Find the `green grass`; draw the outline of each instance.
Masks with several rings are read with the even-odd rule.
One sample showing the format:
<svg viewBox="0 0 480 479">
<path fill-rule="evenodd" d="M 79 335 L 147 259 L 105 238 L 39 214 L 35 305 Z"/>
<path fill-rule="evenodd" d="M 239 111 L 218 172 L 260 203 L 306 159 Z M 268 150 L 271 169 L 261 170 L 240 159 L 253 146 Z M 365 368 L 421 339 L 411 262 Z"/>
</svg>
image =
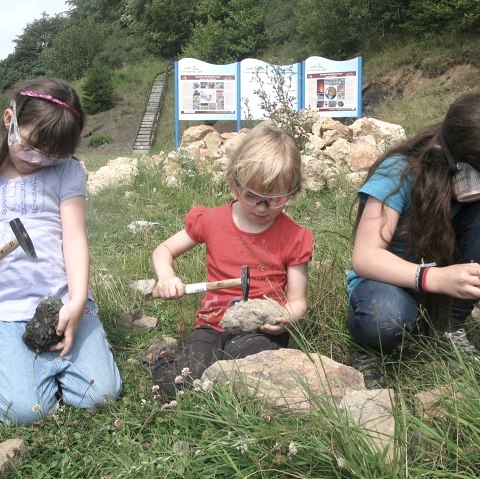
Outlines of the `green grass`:
<svg viewBox="0 0 480 479">
<path fill-rule="evenodd" d="M 137 367 L 136 357 L 156 337 L 167 334 L 181 338 L 191 326 L 201 296 L 190 295 L 177 301 L 165 302 L 144 298 L 132 292 L 128 286 L 131 281 L 155 277 L 150 256 L 156 244 L 183 227 L 184 214 L 195 204 L 211 206 L 228 202 L 230 195 L 224 183 L 212 184 L 207 175 L 183 176 L 178 188 L 166 186 L 156 169 L 143 168 L 132 185 L 102 191 L 88 200 L 88 227 L 92 261 L 91 287 L 99 304 L 102 318 L 124 381 L 122 398 L 97 411 L 83 411 L 65 407 L 35 427 L 0 427 L 0 439 L 20 437 L 26 441 L 27 450 L 12 478 L 146 478 L 269 478 L 458 478 L 477 477 L 480 472 L 480 421 L 478 413 L 480 365 L 449 349 L 436 339 L 412 342 L 400 360 L 389 359 L 384 364 L 389 384 L 396 393 L 393 409 L 397 426 L 391 462 L 370 443 L 366 432 L 348 420 L 334 404 L 315 398 L 317 410 L 307 415 L 287 414 L 258 399 L 249 397 L 241 386 L 215 386 L 211 392 L 192 391 L 177 399 L 177 406 L 166 410 L 151 394 L 151 378 Z M 351 249 L 349 210 L 355 190 L 341 181 L 336 189 L 305 193 L 288 206 L 288 212 L 296 220 L 312 229 L 316 238 L 314 257 L 309 269 L 309 311 L 291 346 L 322 354 L 347 363 L 351 346 L 346 328 L 347 307 L 344 279 Z M 414 396 L 418 391 L 447 385 L 451 391 L 442 401 L 443 416 L 425 419 L 416 410 Z M 187 281 L 200 281 L 205 277 L 204 248 L 198 247 L 177 260 L 176 270 Z M 122 328 L 119 324 L 122 312 L 139 309 L 160 320 L 155 330 L 147 332 Z M 126 226 L 138 218 L 160 223 L 156 229 L 135 235 Z M 447 355 L 456 360 L 456 368 L 444 359 Z"/>
<path fill-rule="evenodd" d="M 93 478 L 98 479 L 203 478 L 230 479 L 327 478 L 350 479 L 471 478 L 480 476 L 480 391 L 478 387 L 480 364 L 456 352 L 436 338 L 411 339 L 399 357 L 387 359 L 384 366 L 388 384 L 396 393 L 393 408 L 396 426 L 390 461 L 369 442 L 366 432 L 345 418 L 334 404 L 315 398 L 317 410 L 307 415 L 287 414 L 258 399 L 248 396 L 241 386 L 215 386 L 211 392 L 192 391 L 177 399 L 176 407 L 164 409 L 151 393 L 151 378 L 137 367 L 137 357 L 156 337 L 166 334 L 182 339 L 191 327 L 201 296 L 192 294 L 177 301 L 164 302 L 142 297 L 128 288 L 131 281 L 155 277 L 150 255 L 160 242 L 183 227 L 184 216 L 193 205 L 212 206 L 228 202 L 231 197 L 225 183 L 212 184 L 209 176 L 197 170 L 195 176 L 183 175 L 179 187 L 166 186 L 158 169 L 141 168 L 139 175 L 131 185 L 104 190 L 88 199 L 88 231 L 92 263 L 91 288 L 100 308 L 101 317 L 121 372 L 125 387 L 121 398 L 96 411 L 85 411 L 65 407 L 36 426 L 0 426 L 0 440 L 16 437 L 26 440 L 26 452 L 12 478 L 19 479 L 58 479 Z M 356 191 L 341 179 L 335 189 L 304 193 L 288 206 L 288 214 L 315 233 L 315 252 L 309 268 L 308 312 L 291 345 L 309 352 L 318 352 L 345 364 L 349 361 L 351 345 L 346 326 L 348 308 L 344 281 L 351 250 L 351 230 L 350 207 Z M 445 103 L 441 89 L 422 92 L 417 102 L 384 103 L 384 119 L 404 125 L 408 130 L 437 118 Z M 185 281 L 196 282 L 205 279 L 205 249 L 199 246 L 176 260 L 175 269 Z M 173 146 L 173 86 L 170 82 L 155 151 L 169 151 Z M 425 418 L 418 409 L 414 395 L 420 391 L 445 386 L 449 388 L 440 405 L 442 414 Z M 148 332 L 120 327 L 122 313 L 137 309 L 159 319 L 156 329 Z M 157 68 L 145 66 L 145 72 L 131 80 L 128 73 L 117 76 L 119 89 L 152 78 Z M 137 219 L 160 223 L 154 229 L 134 235 L 126 226 Z M 100 167 L 108 160 L 101 155 L 89 155 L 85 159 L 90 170 Z M 480 327 L 472 321 L 469 325 L 471 336 L 480 345 Z M 394 53 L 381 53 L 376 67 L 388 69 L 387 60 Z M 414 50 L 406 47 L 396 55 L 406 61 Z M 184 171 L 195 167 L 186 161 Z M 149 89 L 140 87 L 142 96 Z"/>
</svg>

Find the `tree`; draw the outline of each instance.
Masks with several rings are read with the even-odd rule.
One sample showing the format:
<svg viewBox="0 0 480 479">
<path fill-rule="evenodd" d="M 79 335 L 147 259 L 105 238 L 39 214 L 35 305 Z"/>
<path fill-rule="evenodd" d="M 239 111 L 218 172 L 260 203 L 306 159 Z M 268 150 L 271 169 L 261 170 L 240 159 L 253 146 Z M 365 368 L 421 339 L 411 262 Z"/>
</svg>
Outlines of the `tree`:
<svg viewBox="0 0 480 479">
<path fill-rule="evenodd" d="M 368 13 L 368 2 L 353 0 L 300 0 L 297 8 L 296 15 L 298 26 L 298 31 L 305 41 L 322 55 L 340 60 L 354 55 L 360 49 L 365 32 L 365 25 L 371 25 Z M 369 35 L 372 32 L 369 27 Z"/>
<path fill-rule="evenodd" d="M 14 52 L 6 59 L 0 63 L 0 87 L 2 91 L 9 87 L 16 82 L 25 79 L 40 76 L 45 74 L 45 68 L 42 62 L 41 57 L 44 52 L 52 47 L 54 39 L 68 24 L 68 18 L 60 14 L 51 17 L 44 12 L 41 18 L 33 21 L 26 26 L 22 34 L 17 37 L 14 41 L 16 45 Z"/>
<path fill-rule="evenodd" d="M 148 48 L 151 53 L 162 56 L 167 58 L 171 58 L 179 54 L 189 40 L 193 30 L 194 14 L 193 0 L 152 0 L 146 5 L 145 12 L 143 17 L 145 25 Z"/>
<path fill-rule="evenodd" d="M 114 106 L 114 90 L 111 72 L 108 68 L 101 66 L 97 66 L 90 69 L 87 73 L 82 89 L 82 93 L 83 105 L 87 112 L 93 114 L 108 110 Z"/>
<path fill-rule="evenodd" d="M 197 21 L 195 25 L 191 39 L 182 55 L 194 57 L 212 63 L 227 63 L 241 60 L 248 57 L 259 55 L 267 43 L 264 20 L 264 6 L 256 0 L 200 0 L 196 10 Z"/>
<path fill-rule="evenodd" d="M 50 75 L 57 75 L 71 81 L 76 80 L 84 76 L 85 72 L 93 65 L 95 57 L 101 49 L 104 40 L 106 36 L 106 29 L 90 21 L 85 21 L 81 23 L 75 23 L 65 30 L 58 34 L 54 40 L 52 48 L 45 51 L 42 58 L 45 68 Z"/>
<path fill-rule="evenodd" d="M 480 27 L 480 0 L 419 0 L 411 2 L 407 11 L 408 17 L 403 26 L 409 31 L 427 38 L 432 38 L 442 33 L 450 32 L 459 33 L 469 32 L 478 34 Z"/>
</svg>

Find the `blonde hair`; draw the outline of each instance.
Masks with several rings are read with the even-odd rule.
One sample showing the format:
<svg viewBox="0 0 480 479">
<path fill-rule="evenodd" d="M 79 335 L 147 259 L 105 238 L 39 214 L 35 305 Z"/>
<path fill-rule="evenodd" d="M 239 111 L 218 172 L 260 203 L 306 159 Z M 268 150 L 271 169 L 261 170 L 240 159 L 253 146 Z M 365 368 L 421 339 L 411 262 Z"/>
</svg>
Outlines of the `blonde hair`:
<svg viewBox="0 0 480 479">
<path fill-rule="evenodd" d="M 292 134 L 278 127 L 274 122 L 266 121 L 261 123 L 252 129 L 234 152 L 226 170 L 226 178 L 233 192 L 238 192 L 238 184 L 263 193 L 273 193 L 278 192 L 279 188 L 289 191 L 295 190 L 295 194 L 301 191 L 303 179 L 301 154 Z"/>
</svg>

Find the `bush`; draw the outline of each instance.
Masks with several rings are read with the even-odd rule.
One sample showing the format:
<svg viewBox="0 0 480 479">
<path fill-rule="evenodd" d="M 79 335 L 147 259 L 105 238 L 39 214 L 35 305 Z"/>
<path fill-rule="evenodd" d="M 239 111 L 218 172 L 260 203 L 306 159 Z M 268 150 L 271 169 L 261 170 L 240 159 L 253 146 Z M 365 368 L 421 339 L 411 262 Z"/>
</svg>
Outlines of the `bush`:
<svg viewBox="0 0 480 479">
<path fill-rule="evenodd" d="M 101 146 L 110 144 L 113 140 L 110 136 L 97 134 L 93 134 L 89 139 L 88 144 L 89 147 L 93 148 L 97 148 Z"/>
<path fill-rule="evenodd" d="M 111 71 L 107 68 L 101 66 L 97 66 L 88 71 L 82 90 L 83 96 L 83 104 L 87 112 L 93 114 L 108 110 L 114 106 L 114 89 Z"/>
</svg>

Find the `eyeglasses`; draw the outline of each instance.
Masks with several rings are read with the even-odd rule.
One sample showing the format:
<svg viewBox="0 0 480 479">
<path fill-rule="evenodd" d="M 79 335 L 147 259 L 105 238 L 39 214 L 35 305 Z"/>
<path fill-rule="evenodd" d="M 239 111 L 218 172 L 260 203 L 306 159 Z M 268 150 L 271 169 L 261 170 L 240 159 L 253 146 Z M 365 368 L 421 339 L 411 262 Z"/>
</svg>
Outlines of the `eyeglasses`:
<svg viewBox="0 0 480 479">
<path fill-rule="evenodd" d="M 294 189 L 288 193 L 280 195 L 276 195 L 268 196 L 259 194 L 248 188 L 242 186 L 235 174 L 234 179 L 236 185 L 239 189 L 239 198 L 246 203 L 252 206 L 258 205 L 262 203 L 266 203 L 268 207 L 273 209 L 280 208 L 284 207 L 290 199 L 293 194 L 298 190 L 298 184 Z"/>
<path fill-rule="evenodd" d="M 21 136 L 16 115 L 16 104 L 14 100 L 11 104 L 12 110 L 12 114 L 8 131 L 8 145 L 16 154 L 21 160 L 39 166 L 46 166 L 50 165 L 55 161 L 65 159 L 51 155 L 48 155 L 37 149 L 28 145 L 28 142 Z"/>
</svg>

